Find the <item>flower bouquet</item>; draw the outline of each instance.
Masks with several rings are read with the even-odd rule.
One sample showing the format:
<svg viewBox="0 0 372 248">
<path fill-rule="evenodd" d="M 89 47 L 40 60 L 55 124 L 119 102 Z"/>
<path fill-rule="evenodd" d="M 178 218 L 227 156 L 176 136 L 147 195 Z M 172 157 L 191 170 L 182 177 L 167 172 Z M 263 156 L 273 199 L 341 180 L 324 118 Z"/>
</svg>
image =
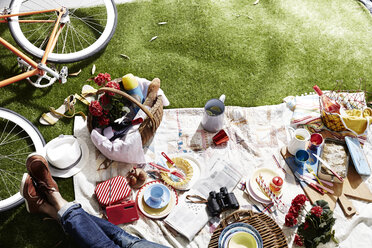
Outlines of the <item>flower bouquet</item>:
<svg viewBox="0 0 372 248">
<path fill-rule="evenodd" d="M 128 100 L 120 96 L 116 96 L 115 93 L 110 92 L 106 92 L 100 95 L 99 95 L 97 100 L 92 101 L 89 106 L 89 111 L 92 117 L 92 124 L 91 122 L 93 128 L 100 128 L 103 130 L 108 127 L 109 127 L 117 132 L 122 130 L 129 126 L 130 126 L 131 122 L 136 114 L 133 110 L 133 104 Z M 123 90 L 121 85 L 117 82 L 115 80 L 111 81 L 111 76 L 107 73 L 99 73 L 94 79 L 95 83 L 99 86 L 103 86 L 119 90 Z"/>
<path fill-rule="evenodd" d="M 338 243 L 334 236 L 335 232 L 332 228 L 335 222 L 335 218 L 333 218 L 333 211 L 331 211 L 327 202 L 323 200 L 316 201 L 311 207 L 310 212 L 306 210 L 305 205 L 307 199 L 305 195 L 301 194 L 293 198 L 291 206 L 285 218 L 285 226 L 291 227 L 298 224 L 298 218 L 300 221 L 305 220 L 300 224 L 298 226 L 297 232 L 295 235 L 294 243 L 298 246 L 304 246 L 307 248 L 315 248 L 321 243 L 327 243 L 331 239 L 336 243 Z M 302 211 L 306 211 L 306 216 L 302 216 Z"/>
</svg>

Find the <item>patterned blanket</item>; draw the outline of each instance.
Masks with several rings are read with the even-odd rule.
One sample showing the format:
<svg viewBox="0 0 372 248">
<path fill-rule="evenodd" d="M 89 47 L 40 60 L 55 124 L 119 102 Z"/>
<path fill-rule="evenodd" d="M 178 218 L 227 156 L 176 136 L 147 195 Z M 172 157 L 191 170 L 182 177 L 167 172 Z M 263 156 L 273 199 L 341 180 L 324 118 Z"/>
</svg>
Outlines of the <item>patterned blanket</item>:
<svg viewBox="0 0 372 248">
<path fill-rule="evenodd" d="M 225 112 L 225 121 L 224 128 L 230 139 L 226 146 L 215 147 L 212 142 L 213 133 L 208 133 L 204 131 L 200 124 L 203 112 L 202 108 L 184 109 L 168 109 L 164 111 L 163 120 L 152 141 L 144 148 L 147 161 L 154 161 L 159 157 L 160 152 L 166 152 L 169 156 L 185 152 L 198 160 L 202 166 L 201 177 L 207 176 L 210 172 L 210 161 L 217 156 L 223 156 L 233 165 L 239 166 L 242 176 L 242 183 L 250 178 L 255 169 L 263 167 L 277 168 L 272 157 L 273 154 L 289 173 L 285 175 L 286 186 L 283 192 L 282 202 L 289 204 L 296 195 L 303 192 L 278 152 L 288 143 L 288 132 L 287 128 L 291 123 L 293 113 L 284 102 L 283 104 L 250 108 L 227 106 Z M 125 175 L 132 165 L 115 162 L 109 166 L 103 162 L 105 158 L 98 153 L 92 143 L 84 121 L 77 117 L 75 123 L 74 134 L 86 141 L 91 151 L 88 165 L 74 177 L 75 199 L 80 202 L 85 210 L 94 215 L 101 216 L 101 211 L 94 194 L 94 189 L 97 183 L 118 175 Z M 139 220 L 131 224 L 121 225 L 122 228 L 133 234 L 143 238 L 173 247 L 207 247 L 214 229 L 208 224 L 202 227 L 191 242 L 182 236 L 169 229 L 162 220 L 152 220 L 141 215 Z M 372 203 L 351 200 L 359 213 L 353 217 L 347 220 L 338 204 L 335 209 L 336 223 L 334 227 L 337 237 L 341 243 L 340 247 L 353 247 L 360 243 L 362 247 L 372 242 L 370 234 L 372 230 Z M 291 248 L 295 230 L 294 228 L 283 227 L 285 214 L 278 211 L 266 211 L 283 229 Z M 242 209 L 251 209 L 254 204 L 262 210 L 263 206 L 252 200 L 242 191 L 237 186 L 234 191 Z M 364 146 L 364 150 L 372 166 L 372 138 L 370 134 Z M 372 178 L 364 178 L 371 190 L 372 190 Z M 331 241 L 325 245 L 318 247 L 335 247 L 335 243 Z M 179 202 L 185 201 L 185 194 L 180 193 Z M 222 218 L 229 213 L 222 213 Z"/>
</svg>

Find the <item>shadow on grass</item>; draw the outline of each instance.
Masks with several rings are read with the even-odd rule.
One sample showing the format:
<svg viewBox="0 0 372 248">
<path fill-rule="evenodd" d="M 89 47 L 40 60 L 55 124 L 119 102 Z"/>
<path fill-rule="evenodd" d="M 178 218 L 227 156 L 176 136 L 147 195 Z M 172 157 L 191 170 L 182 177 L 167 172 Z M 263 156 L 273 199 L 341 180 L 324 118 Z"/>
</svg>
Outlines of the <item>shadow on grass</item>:
<svg viewBox="0 0 372 248">
<path fill-rule="evenodd" d="M 29 214 L 26 210 L 25 203 L 13 209 L 0 214 L 0 222 L 2 223 L 0 226 L 0 242 L 3 247 L 26 247 L 23 245 L 27 244 L 27 247 L 79 247 L 72 239 L 72 238 L 66 235 L 58 222 L 42 214 Z M 48 239 L 44 238 L 48 235 Z"/>
</svg>

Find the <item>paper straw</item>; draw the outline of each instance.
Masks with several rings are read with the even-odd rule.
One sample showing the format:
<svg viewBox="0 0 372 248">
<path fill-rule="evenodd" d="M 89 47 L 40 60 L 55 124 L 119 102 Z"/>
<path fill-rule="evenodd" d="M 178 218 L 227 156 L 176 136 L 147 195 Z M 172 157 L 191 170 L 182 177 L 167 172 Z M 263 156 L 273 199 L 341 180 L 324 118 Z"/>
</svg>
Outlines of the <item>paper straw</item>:
<svg viewBox="0 0 372 248">
<path fill-rule="evenodd" d="M 286 205 L 282 202 L 278 196 L 274 194 L 264 181 L 261 175 L 260 174 L 257 178 L 256 176 L 256 181 L 260 187 L 266 194 L 271 200 L 278 209 L 280 211 L 284 213 L 286 212 Z"/>
</svg>

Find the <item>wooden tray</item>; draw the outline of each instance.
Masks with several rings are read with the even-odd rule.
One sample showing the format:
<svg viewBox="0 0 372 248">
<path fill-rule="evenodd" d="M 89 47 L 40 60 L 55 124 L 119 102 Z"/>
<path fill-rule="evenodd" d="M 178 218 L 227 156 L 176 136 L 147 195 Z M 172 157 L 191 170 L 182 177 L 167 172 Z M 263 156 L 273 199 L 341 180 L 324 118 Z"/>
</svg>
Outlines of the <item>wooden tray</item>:
<svg viewBox="0 0 372 248">
<path fill-rule="evenodd" d="M 275 221 L 265 214 L 261 213 L 254 213 L 250 210 L 239 210 L 234 212 L 221 221 L 219 225 L 212 235 L 208 248 L 218 248 L 218 240 L 220 235 L 224 228 L 233 223 L 240 222 L 246 223 L 251 225 L 258 231 L 262 238 L 264 248 L 281 248 L 288 247 L 288 245 L 284 234 L 280 228 L 275 222 Z"/>
</svg>

